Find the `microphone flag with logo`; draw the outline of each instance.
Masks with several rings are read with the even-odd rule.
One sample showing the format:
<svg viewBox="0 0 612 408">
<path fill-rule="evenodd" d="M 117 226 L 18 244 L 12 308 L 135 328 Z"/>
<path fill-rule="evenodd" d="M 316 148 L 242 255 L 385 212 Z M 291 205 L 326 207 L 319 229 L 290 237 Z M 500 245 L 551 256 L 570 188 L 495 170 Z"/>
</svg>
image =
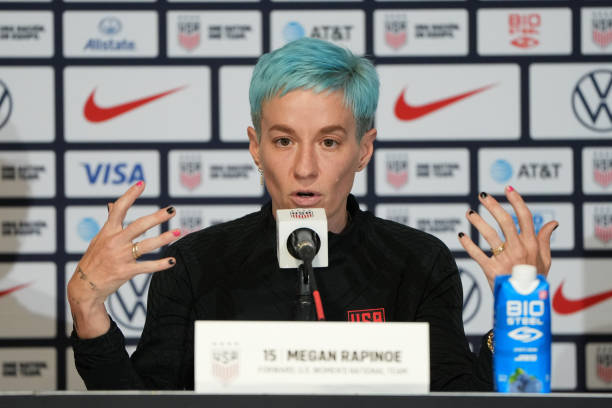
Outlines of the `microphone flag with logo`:
<svg viewBox="0 0 612 408">
<path fill-rule="evenodd" d="M 277 256 L 279 263 L 279 267 L 283 269 L 294 268 L 298 268 L 302 261 L 291 255 L 287 244 L 290 236 L 293 232 L 299 229 L 308 229 L 313 231 L 319 237 L 320 243 L 320 247 L 311 263 L 313 267 L 328 267 L 328 253 L 327 220 L 324 208 L 308 208 L 306 209 L 285 209 L 277 210 L 276 224 L 277 226 Z"/>
</svg>

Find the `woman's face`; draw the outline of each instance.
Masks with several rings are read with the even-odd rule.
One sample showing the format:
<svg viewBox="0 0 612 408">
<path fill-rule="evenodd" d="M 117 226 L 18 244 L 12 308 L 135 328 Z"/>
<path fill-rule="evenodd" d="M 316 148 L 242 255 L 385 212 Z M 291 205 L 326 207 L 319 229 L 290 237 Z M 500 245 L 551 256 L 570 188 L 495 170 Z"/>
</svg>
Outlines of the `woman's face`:
<svg viewBox="0 0 612 408">
<path fill-rule="evenodd" d="M 308 90 L 294 90 L 281 97 L 275 97 L 265 102 L 262 107 L 261 137 L 258 142 L 255 129 L 249 126 L 250 151 L 257 166 L 262 169 L 267 189 L 272 199 L 273 214 L 278 209 L 315 207 L 326 209 L 329 231 L 340 232 L 346 224 L 346 201 L 353 184 L 355 172 L 363 169 L 371 158 L 376 130 L 372 129 L 366 133 L 359 143 L 356 138 L 356 125 L 351 110 L 344 106 L 342 92 L 325 92 L 318 93 Z"/>
</svg>

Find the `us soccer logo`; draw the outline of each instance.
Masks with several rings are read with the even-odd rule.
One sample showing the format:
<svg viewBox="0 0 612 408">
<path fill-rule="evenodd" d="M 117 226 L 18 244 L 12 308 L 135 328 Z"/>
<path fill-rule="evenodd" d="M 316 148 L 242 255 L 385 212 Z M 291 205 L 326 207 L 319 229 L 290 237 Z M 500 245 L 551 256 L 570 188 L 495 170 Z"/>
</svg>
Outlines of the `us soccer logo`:
<svg viewBox="0 0 612 408">
<path fill-rule="evenodd" d="M 217 378 L 222 384 L 227 385 L 239 375 L 239 352 L 237 343 L 227 342 L 229 343 L 213 343 L 211 359 L 212 364 L 211 368 L 213 377 Z"/>
<path fill-rule="evenodd" d="M 612 347 L 608 346 L 602 346 L 597 348 L 596 360 L 597 362 L 596 366 L 597 368 L 597 375 L 599 379 L 607 383 L 612 383 Z"/>
<path fill-rule="evenodd" d="M 178 41 L 181 46 L 185 49 L 191 51 L 199 45 L 200 41 L 200 21 L 198 16 L 179 16 L 178 21 Z"/>
<path fill-rule="evenodd" d="M 612 12 L 597 11 L 593 13 L 592 18 L 592 30 L 593 42 L 603 49 L 606 49 L 612 42 Z"/>
<path fill-rule="evenodd" d="M 407 158 L 403 155 L 387 155 L 386 159 L 386 163 L 387 175 L 386 173 L 387 182 L 395 188 L 399 189 L 405 185 L 408 181 L 408 162 Z"/>
<path fill-rule="evenodd" d="M 179 220 L 180 224 L 181 236 L 197 231 L 201 229 L 203 224 L 203 217 L 200 210 L 192 210 L 185 209 L 181 210 Z"/>
<path fill-rule="evenodd" d="M 180 176 L 180 181 L 183 186 L 189 190 L 193 190 L 200 185 L 202 176 L 202 167 L 201 158 L 197 155 L 182 155 L 179 162 Z"/>
<path fill-rule="evenodd" d="M 603 208 L 596 209 L 594 215 L 594 235 L 600 240 L 605 243 L 608 243 L 612 238 L 612 211 L 610 208 L 602 207 Z"/>
<path fill-rule="evenodd" d="M 388 45 L 392 48 L 396 50 L 404 46 L 407 40 L 407 22 L 405 14 L 389 14 L 385 16 L 385 40 Z"/>
<path fill-rule="evenodd" d="M 595 181 L 600 185 L 605 188 L 609 186 L 612 182 L 612 155 L 603 152 L 600 154 L 595 153 L 593 159 L 593 176 Z"/>
</svg>

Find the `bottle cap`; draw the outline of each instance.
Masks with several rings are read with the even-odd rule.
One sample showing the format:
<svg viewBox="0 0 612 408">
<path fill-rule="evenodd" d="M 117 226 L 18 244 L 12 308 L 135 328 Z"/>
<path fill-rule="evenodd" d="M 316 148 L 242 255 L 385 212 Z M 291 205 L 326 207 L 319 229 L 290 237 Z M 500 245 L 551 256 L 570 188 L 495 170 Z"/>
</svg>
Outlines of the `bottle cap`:
<svg viewBox="0 0 612 408">
<path fill-rule="evenodd" d="M 537 271 L 536 267 L 532 265 L 523 264 L 519 264 L 514 266 L 512 270 L 512 274 L 510 280 L 512 284 L 519 293 L 526 294 L 531 292 L 537 285 Z"/>
</svg>

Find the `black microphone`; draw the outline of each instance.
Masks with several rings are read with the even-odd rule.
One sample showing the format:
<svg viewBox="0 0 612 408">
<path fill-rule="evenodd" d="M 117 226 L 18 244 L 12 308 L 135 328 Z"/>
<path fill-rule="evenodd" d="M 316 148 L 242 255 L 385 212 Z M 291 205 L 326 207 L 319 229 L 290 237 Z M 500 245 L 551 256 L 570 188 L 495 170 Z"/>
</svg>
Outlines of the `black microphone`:
<svg viewBox="0 0 612 408">
<path fill-rule="evenodd" d="M 292 256 L 305 262 L 307 260 L 311 262 L 320 249 L 321 243 L 319 236 L 316 232 L 309 228 L 300 228 L 293 231 L 289 236 L 287 240 L 287 249 Z"/>
<path fill-rule="evenodd" d="M 321 297 L 317 287 L 313 269 L 313 265 L 317 267 L 328 267 L 327 226 L 327 217 L 323 208 L 308 208 L 298 209 L 278 209 L 276 218 L 277 230 L 277 256 L 280 268 L 298 268 L 298 279 L 295 315 L 295 320 L 325 320 Z"/>
<path fill-rule="evenodd" d="M 318 234 L 314 231 L 308 228 L 298 228 L 291 233 L 287 240 L 287 247 L 290 254 L 303 262 L 298 268 L 298 294 L 296 305 L 295 316 L 297 320 L 325 320 L 320 293 L 319 293 L 312 265 L 312 261 L 320 249 L 321 243 Z"/>
</svg>

